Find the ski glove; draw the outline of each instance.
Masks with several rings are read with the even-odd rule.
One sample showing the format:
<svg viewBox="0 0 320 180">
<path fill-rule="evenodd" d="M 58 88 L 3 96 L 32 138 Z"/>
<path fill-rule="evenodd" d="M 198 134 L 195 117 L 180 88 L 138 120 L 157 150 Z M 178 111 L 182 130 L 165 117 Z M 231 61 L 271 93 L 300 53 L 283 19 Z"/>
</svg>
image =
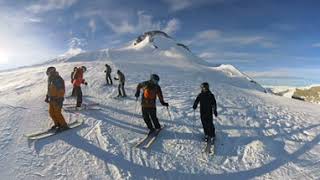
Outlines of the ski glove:
<svg viewBox="0 0 320 180">
<path fill-rule="evenodd" d="M 135 97 L 138 98 L 140 93 L 136 92 L 138 93 L 135 93 Z"/>
<path fill-rule="evenodd" d="M 197 108 L 197 106 L 193 106 L 193 109 L 196 110 Z"/>
<path fill-rule="evenodd" d="M 215 117 L 219 116 L 218 115 L 216 109 L 214 112 Z"/>
<path fill-rule="evenodd" d="M 169 105 L 169 104 L 164 102 L 162 105 L 168 107 Z"/>
<path fill-rule="evenodd" d="M 87 87 L 88 83 L 87 82 L 84 83 Z"/>
<path fill-rule="evenodd" d="M 49 103 L 49 97 L 50 96 L 46 95 L 45 102 L 48 103 Z"/>
</svg>

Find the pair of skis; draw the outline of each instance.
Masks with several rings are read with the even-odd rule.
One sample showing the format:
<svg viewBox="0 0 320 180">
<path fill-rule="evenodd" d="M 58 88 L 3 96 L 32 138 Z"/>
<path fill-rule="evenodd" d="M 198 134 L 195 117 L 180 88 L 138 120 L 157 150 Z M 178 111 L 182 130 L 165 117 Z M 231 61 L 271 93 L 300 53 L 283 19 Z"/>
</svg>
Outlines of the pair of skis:
<svg viewBox="0 0 320 180">
<path fill-rule="evenodd" d="M 23 135 L 25 136 L 30 140 L 34 140 L 46 138 L 63 132 L 77 127 L 83 124 L 84 121 L 82 120 L 78 120 L 68 124 L 69 129 L 68 129 L 61 131 L 54 130 L 50 129 L 47 130 L 34 133 L 27 134 Z"/>
<path fill-rule="evenodd" d="M 65 104 L 63 105 L 63 109 L 69 111 L 75 110 L 75 111 L 79 110 L 77 111 L 86 110 L 99 110 L 102 108 L 98 107 L 99 105 L 99 103 L 90 103 L 88 104 L 82 104 L 82 106 L 80 107 L 76 107 L 76 104 Z"/>
<path fill-rule="evenodd" d="M 164 127 L 164 125 L 161 129 L 157 130 L 156 130 L 152 133 L 147 135 L 135 144 L 134 147 L 138 148 L 149 149 L 151 146 L 156 140 L 160 132 Z"/>
</svg>

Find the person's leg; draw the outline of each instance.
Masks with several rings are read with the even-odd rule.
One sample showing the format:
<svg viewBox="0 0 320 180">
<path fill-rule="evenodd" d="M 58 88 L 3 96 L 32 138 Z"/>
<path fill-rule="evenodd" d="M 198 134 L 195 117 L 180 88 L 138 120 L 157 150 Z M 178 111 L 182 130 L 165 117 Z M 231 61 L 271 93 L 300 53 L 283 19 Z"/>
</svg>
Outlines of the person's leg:
<svg viewBox="0 0 320 180">
<path fill-rule="evenodd" d="M 206 117 L 205 116 L 201 116 L 201 120 L 203 128 L 204 134 L 206 136 L 208 136 L 208 131 Z"/>
<path fill-rule="evenodd" d="M 78 86 L 76 87 L 77 95 L 77 105 L 75 106 L 80 107 L 81 107 L 82 103 L 82 91 L 80 86 Z"/>
<path fill-rule="evenodd" d="M 156 108 L 150 108 L 150 115 L 153 123 L 156 129 L 160 129 L 161 127 L 161 126 L 157 117 L 156 110 Z"/>
<path fill-rule="evenodd" d="M 53 111 L 55 115 L 56 120 L 58 123 L 60 128 L 64 128 L 67 127 L 67 123 L 66 123 L 64 118 L 61 112 L 61 107 L 59 105 L 55 104 L 53 106 Z"/>
<path fill-rule="evenodd" d="M 53 102 L 50 102 L 49 105 L 49 114 L 54 123 L 54 126 L 57 126 L 58 128 L 59 124 L 55 115 Z"/>
<path fill-rule="evenodd" d="M 121 83 L 119 83 L 118 88 L 118 97 L 121 96 L 122 96 L 121 89 Z"/>
<path fill-rule="evenodd" d="M 142 112 L 143 118 L 149 130 L 154 130 L 153 126 L 152 125 L 149 112 L 149 108 L 143 108 L 142 106 Z"/>
<path fill-rule="evenodd" d="M 111 74 L 107 75 L 109 76 L 111 86 L 113 84 L 111 76 Z"/>
<path fill-rule="evenodd" d="M 124 97 L 126 97 L 126 95 L 125 91 L 124 86 L 125 83 L 123 83 L 125 82 L 121 83 L 122 95 Z"/>
</svg>

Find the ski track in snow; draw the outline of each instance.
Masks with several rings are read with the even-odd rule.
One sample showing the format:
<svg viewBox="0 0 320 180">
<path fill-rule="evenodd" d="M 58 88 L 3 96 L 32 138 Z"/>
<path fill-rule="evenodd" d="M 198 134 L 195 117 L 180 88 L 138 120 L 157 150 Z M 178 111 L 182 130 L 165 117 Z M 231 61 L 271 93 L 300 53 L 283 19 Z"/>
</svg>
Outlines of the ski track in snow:
<svg viewBox="0 0 320 180">
<path fill-rule="evenodd" d="M 27 68 L 7 73 L 0 73 L 0 80 L 7 80 L 5 86 L 1 87 L 0 110 L 0 171 L 3 179 L 191 179 L 319 179 L 320 156 L 320 126 L 319 119 L 320 111 L 318 106 L 311 104 L 274 96 L 253 90 L 246 89 L 237 84 L 237 79 L 233 80 L 233 85 L 218 79 L 220 75 L 216 72 L 201 68 L 193 70 L 166 66 L 157 67 L 151 63 L 141 66 L 133 56 L 132 64 L 122 60 L 120 54 L 114 53 L 102 62 L 79 62 L 56 64 L 57 68 L 66 81 L 67 89 L 66 97 L 71 94 L 71 85 L 69 81 L 70 70 L 76 65 L 85 64 L 88 68 L 88 72 L 84 75 L 89 83 L 88 87 L 83 87 L 84 103 L 98 102 L 102 110 L 92 110 L 76 112 L 63 112 L 67 120 L 72 121 L 82 117 L 85 121 L 84 126 L 41 140 L 28 142 L 23 134 L 48 128 L 50 123 L 47 113 L 47 104 L 43 102 L 46 89 L 46 77 L 38 72 L 44 73 L 45 66 Z M 169 102 L 171 119 L 167 110 L 159 105 L 157 110 L 160 123 L 166 126 L 150 149 L 145 150 L 133 147 L 136 142 L 143 137 L 147 130 L 141 116 L 140 107 L 133 97 L 137 83 L 146 80 L 152 72 L 160 73 L 161 84 L 165 100 Z M 202 81 L 208 81 L 217 100 L 219 118 L 215 119 L 217 137 L 214 157 L 209 157 L 207 162 L 203 158 L 202 152 L 205 144 L 200 141 L 203 135 L 198 109 L 194 117 L 192 106 L 194 99 L 200 90 L 199 86 Z M 104 63 L 110 64 L 115 72 L 118 67 L 125 72 L 127 80 L 126 89 L 129 98 L 123 99 L 115 99 L 117 92 L 117 82 L 112 86 L 105 86 Z M 66 98 L 65 103 L 71 103 L 75 101 L 71 98 Z M 24 82 L 26 73 L 29 80 Z"/>
</svg>

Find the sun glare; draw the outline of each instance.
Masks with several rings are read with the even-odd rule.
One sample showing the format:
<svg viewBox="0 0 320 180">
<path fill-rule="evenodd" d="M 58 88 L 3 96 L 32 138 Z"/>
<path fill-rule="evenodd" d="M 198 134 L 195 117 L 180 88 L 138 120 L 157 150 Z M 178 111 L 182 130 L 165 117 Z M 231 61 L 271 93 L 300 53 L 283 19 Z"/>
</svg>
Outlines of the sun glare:
<svg viewBox="0 0 320 180">
<path fill-rule="evenodd" d="M 2 51 L 0 51 L 0 64 L 4 64 L 8 63 L 9 59 L 8 55 L 4 52 Z"/>
</svg>

